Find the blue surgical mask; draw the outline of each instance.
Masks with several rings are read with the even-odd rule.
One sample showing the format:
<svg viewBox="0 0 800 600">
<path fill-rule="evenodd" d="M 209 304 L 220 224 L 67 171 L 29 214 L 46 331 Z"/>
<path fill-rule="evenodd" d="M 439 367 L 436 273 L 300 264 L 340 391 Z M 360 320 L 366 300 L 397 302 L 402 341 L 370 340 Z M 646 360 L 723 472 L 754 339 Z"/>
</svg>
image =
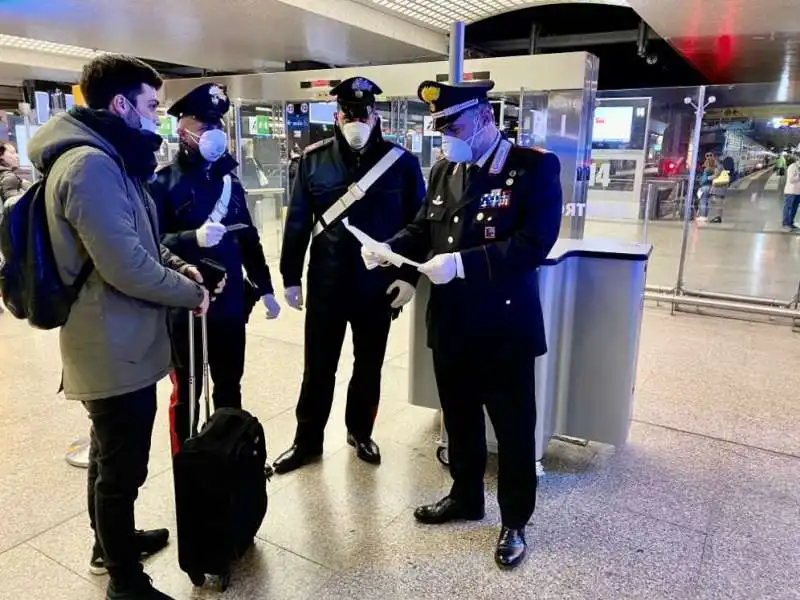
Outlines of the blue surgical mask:
<svg viewBox="0 0 800 600">
<path fill-rule="evenodd" d="M 130 101 L 126 97 L 126 101 L 139 118 L 140 126 L 140 130 L 145 131 L 152 133 L 156 133 L 159 127 L 158 122 L 151 119 L 142 115 Z"/>
</svg>

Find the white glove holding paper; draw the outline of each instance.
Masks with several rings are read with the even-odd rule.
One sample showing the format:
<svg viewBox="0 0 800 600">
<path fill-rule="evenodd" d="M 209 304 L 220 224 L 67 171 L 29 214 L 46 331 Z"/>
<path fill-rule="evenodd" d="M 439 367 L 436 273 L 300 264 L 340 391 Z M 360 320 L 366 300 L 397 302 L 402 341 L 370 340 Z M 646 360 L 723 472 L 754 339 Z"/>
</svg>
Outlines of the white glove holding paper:
<svg viewBox="0 0 800 600">
<path fill-rule="evenodd" d="M 449 283 L 457 277 L 464 278 L 463 269 L 460 253 L 447 253 L 435 256 L 427 262 L 420 266 L 418 270 L 429 278 L 432 283 L 436 285 L 443 285 Z"/>
<path fill-rule="evenodd" d="M 207 222 L 195 231 L 198 247 L 205 248 L 209 248 L 218 245 L 226 233 L 226 227 L 219 223 L 211 222 Z"/>
<path fill-rule="evenodd" d="M 362 257 L 368 269 L 376 268 L 373 266 L 377 261 L 377 266 L 387 266 L 391 265 L 398 267 L 407 264 L 418 268 L 420 264 L 404 257 L 394 251 L 386 244 L 377 241 L 358 228 L 350 224 L 346 217 L 342 222 L 347 230 L 362 244 Z"/>
<path fill-rule="evenodd" d="M 391 284 L 387 290 L 386 294 L 390 296 L 396 292 L 398 293 L 392 301 L 390 306 L 394 309 L 400 309 L 411 301 L 415 292 L 415 287 L 403 280 L 397 280 Z"/>
<path fill-rule="evenodd" d="M 386 267 L 391 266 L 391 263 L 387 260 L 379 255 L 367 249 L 367 247 L 362 245 L 361 250 L 361 256 L 367 270 L 372 270 L 378 267 Z M 384 244 L 386 253 L 391 252 L 391 248 L 386 244 Z"/>
</svg>

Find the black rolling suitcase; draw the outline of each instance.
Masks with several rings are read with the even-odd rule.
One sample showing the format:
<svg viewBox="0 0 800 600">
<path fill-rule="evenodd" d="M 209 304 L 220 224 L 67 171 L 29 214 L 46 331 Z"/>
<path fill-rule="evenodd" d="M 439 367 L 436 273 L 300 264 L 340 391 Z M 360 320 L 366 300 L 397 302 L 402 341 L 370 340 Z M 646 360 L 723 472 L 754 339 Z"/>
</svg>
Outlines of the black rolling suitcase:
<svg viewBox="0 0 800 600">
<path fill-rule="evenodd" d="M 231 565 L 251 546 L 267 511 L 267 481 L 270 473 L 266 464 L 266 446 L 264 430 L 257 419 L 244 410 L 222 408 L 210 414 L 209 375 L 206 318 L 201 316 L 203 385 L 206 421 L 198 434 L 195 428 L 195 402 L 190 403 L 191 433 L 174 459 L 174 471 L 178 538 L 179 564 L 196 586 L 203 586 L 208 574 L 219 577 L 223 591 L 229 586 Z M 189 320 L 190 376 L 190 398 L 194 398 L 196 387 L 194 347 L 194 316 L 190 311 Z"/>
</svg>

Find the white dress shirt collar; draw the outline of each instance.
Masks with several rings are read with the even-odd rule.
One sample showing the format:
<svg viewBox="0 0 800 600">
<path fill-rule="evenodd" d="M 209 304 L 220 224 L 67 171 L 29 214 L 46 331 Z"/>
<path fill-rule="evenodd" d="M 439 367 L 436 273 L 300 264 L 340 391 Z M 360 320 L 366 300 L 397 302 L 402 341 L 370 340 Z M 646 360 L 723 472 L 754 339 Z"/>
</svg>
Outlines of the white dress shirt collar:
<svg viewBox="0 0 800 600">
<path fill-rule="evenodd" d="M 498 131 L 494 140 L 488 150 L 476 161 L 475 165 L 482 168 L 489 159 L 498 146 L 502 136 L 500 132 Z"/>
</svg>

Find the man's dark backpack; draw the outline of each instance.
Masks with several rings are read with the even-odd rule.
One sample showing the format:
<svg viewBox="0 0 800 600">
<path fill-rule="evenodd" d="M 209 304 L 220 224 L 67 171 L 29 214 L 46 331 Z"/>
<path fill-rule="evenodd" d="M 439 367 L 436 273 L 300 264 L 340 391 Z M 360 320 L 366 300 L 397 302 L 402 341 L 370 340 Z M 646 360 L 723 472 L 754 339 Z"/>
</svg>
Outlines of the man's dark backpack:
<svg viewBox="0 0 800 600">
<path fill-rule="evenodd" d="M 66 285 L 59 276 L 48 227 L 45 200 L 46 176 L 33 184 L 24 194 L 8 200 L 3 207 L 0 222 L 0 294 L 11 314 L 20 319 L 27 319 L 31 326 L 39 329 L 48 330 L 60 327 L 66 323 L 71 307 L 93 269 L 93 264 L 90 259 L 84 264 L 72 285 Z"/>
</svg>

